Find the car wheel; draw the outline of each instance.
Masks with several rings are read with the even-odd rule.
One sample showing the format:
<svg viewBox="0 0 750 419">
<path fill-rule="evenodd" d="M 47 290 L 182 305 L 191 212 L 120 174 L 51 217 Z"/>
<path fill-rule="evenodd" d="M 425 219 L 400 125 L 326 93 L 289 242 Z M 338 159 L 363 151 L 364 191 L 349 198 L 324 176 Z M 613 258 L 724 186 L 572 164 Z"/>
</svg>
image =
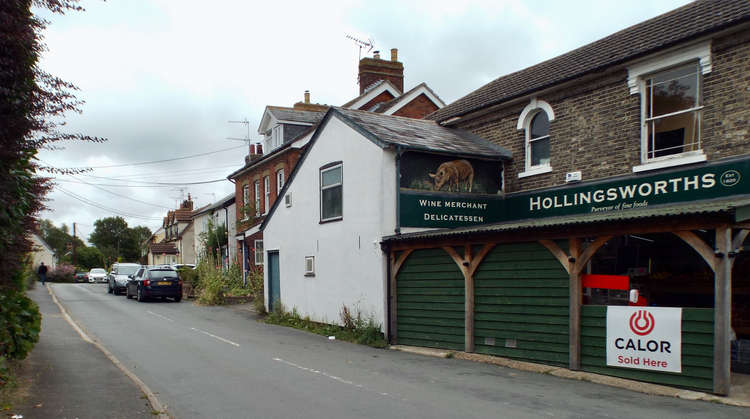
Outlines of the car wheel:
<svg viewBox="0 0 750 419">
<path fill-rule="evenodd" d="M 176 302 L 180 302 L 182 298 L 182 297 L 183 296 L 179 295 L 175 297 L 174 300 Z"/>
<path fill-rule="evenodd" d="M 137 291 L 137 301 L 141 302 L 145 301 L 145 299 L 142 294 L 142 292 L 140 288 L 138 288 Z"/>
</svg>

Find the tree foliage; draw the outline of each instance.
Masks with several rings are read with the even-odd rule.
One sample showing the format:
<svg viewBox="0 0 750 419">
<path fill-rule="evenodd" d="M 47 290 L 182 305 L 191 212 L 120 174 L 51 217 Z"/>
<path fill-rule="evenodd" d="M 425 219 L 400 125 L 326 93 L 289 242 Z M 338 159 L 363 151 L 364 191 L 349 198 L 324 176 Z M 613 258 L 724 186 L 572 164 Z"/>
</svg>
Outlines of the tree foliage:
<svg viewBox="0 0 750 419">
<path fill-rule="evenodd" d="M 81 10 L 78 0 L 1 0 L 0 5 L 0 203 L 0 316 L 0 362 L 5 358 L 23 358 L 38 339 L 39 321 L 39 308 L 22 293 L 28 274 L 25 266 L 32 244 L 29 237 L 36 227 L 36 216 L 43 207 L 43 198 L 51 187 L 49 179 L 39 175 L 40 170 L 50 172 L 54 169 L 41 167 L 35 158 L 38 150 L 60 148 L 55 144 L 70 140 L 100 142 L 104 139 L 73 133 L 64 133 L 59 130 L 64 124 L 62 117 L 65 112 L 80 112 L 81 101 L 75 98 L 75 86 L 41 70 L 37 65 L 41 53 L 45 47 L 42 41 L 42 33 L 48 22 L 35 17 L 31 11 L 32 4 L 56 13 L 63 13 L 70 10 Z M 4 378 L 0 370 L 0 382 Z"/>
<path fill-rule="evenodd" d="M 130 228 L 125 220 L 121 217 L 108 217 L 95 221 L 94 226 L 94 230 L 89 237 L 89 242 L 98 248 L 103 255 L 104 259 L 108 265 L 117 261 L 135 262 L 141 259 L 141 245 L 151 236 L 151 232 L 147 227 L 141 226 Z"/>
</svg>

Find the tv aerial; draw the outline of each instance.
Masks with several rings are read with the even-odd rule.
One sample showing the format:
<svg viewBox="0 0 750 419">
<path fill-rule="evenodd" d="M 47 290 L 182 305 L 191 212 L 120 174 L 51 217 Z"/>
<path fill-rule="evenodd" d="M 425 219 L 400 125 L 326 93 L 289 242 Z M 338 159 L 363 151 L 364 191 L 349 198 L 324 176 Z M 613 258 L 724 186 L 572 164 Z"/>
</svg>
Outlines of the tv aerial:
<svg viewBox="0 0 750 419">
<path fill-rule="evenodd" d="M 253 140 L 250 137 L 250 123 L 249 121 L 246 117 L 245 119 L 237 121 L 235 120 L 231 120 L 227 122 L 230 123 L 237 123 L 245 125 L 247 132 L 246 136 L 243 138 L 230 137 L 226 137 L 226 139 L 230 140 L 241 141 L 245 142 L 249 146 Z"/>
<path fill-rule="evenodd" d="M 374 47 L 374 42 L 371 38 L 366 41 L 361 40 L 351 35 L 347 34 L 345 38 L 352 40 L 358 45 L 359 49 L 359 58 L 361 61 L 362 50 L 363 48 L 367 48 L 366 52 L 370 52 Z"/>
</svg>

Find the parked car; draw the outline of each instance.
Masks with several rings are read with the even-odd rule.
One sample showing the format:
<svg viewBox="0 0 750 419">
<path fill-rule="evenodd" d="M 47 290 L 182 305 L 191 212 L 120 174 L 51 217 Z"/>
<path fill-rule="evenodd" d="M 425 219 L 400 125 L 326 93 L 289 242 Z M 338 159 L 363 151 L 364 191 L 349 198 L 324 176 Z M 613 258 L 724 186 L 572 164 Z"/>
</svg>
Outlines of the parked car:
<svg viewBox="0 0 750 419">
<path fill-rule="evenodd" d="M 92 283 L 95 282 L 107 282 L 107 273 L 105 269 L 99 268 L 94 268 L 89 271 L 88 276 L 88 281 Z"/>
<path fill-rule="evenodd" d="M 108 277 L 108 293 L 118 294 L 126 289 L 129 276 L 135 274 L 141 267 L 141 265 L 136 263 L 116 263 L 112 266 L 112 270 Z"/>
<path fill-rule="evenodd" d="M 126 288 L 126 297 L 129 299 L 135 296 L 139 302 L 145 301 L 146 299 L 158 297 L 163 299 L 168 298 L 173 298 L 175 302 L 181 301 L 183 284 L 176 270 L 169 267 L 160 266 L 158 267 L 141 267 L 135 275 L 131 275 Z"/>
<path fill-rule="evenodd" d="M 186 268 L 192 269 L 196 269 L 196 265 L 194 264 L 171 264 L 170 267 L 176 270 L 183 269 L 188 269 Z"/>
<path fill-rule="evenodd" d="M 88 282 L 88 273 L 86 272 L 76 272 L 74 278 L 75 282 Z"/>
</svg>

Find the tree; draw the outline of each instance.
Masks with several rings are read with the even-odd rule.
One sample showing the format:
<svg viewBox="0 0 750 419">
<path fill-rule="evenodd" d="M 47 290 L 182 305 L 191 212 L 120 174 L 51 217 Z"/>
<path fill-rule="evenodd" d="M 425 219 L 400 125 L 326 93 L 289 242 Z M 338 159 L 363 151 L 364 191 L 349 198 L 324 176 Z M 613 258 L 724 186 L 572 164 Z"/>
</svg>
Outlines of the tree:
<svg viewBox="0 0 750 419">
<path fill-rule="evenodd" d="M 23 294 L 25 283 L 24 264 L 32 246 L 30 235 L 36 228 L 36 216 L 43 207 L 43 198 L 50 188 L 50 179 L 39 176 L 39 171 L 70 173 L 77 172 L 40 167 L 35 158 L 39 149 L 45 148 L 54 149 L 60 141 L 71 140 L 101 142 L 101 138 L 59 132 L 58 128 L 64 124 L 62 117 L 66 111 L 80 112 L 81 102 L 74 96 L 75 86 L 45 72 L 37 66 L 40 54 L 44 49 L 42 33 L 47 23 L 31 14 L 32 4 L 59 14 L 69 10 L 81 10 L 77 0 L 1 0 L 0 5 L 0 203 L 0 316 L 0 382 L 4 381 L 3 362 L 7 358 L 23 359 L 38 339 L 41 318 L 37 305 Z"/>
<path fill-rule="evenodd" d="M 104 256 L 108 264 L 117 261 L 120 255 L 120 247 L 122 243 L 126 241 L 127 237 L 128 227 L 127 223 L 123 218 L 119 217 L 109 217 L 102 219 L 96 220 L 94 224 L 94 230 L 89 237 L 89 242 L 98 248 Z"/>
<path fill-rule="evenodd" d="M 70 250 L 67 245 L 75 243 L 76 249 L 85 248 L 85 244 L 80 238 L 71 236 L 68 227 L 64 224 L 58 228 L 49 220 L 42 220 L 39 224 L 42 237 L 47 244 L 52 248 L 61 262 L 65 261 L 69 262 L 73 260 L 70 256 L 66 256 Z"/>
<path fill-rule="evenodd" d="M 83 270 L 87 271 L 93 268 L 100 268 L 105 266 L 104 256 L 101 251 L 95 247 L 87 247 L 85 246 L 77 249 L 77 267 L 79 267 Z"/>
</svg>

